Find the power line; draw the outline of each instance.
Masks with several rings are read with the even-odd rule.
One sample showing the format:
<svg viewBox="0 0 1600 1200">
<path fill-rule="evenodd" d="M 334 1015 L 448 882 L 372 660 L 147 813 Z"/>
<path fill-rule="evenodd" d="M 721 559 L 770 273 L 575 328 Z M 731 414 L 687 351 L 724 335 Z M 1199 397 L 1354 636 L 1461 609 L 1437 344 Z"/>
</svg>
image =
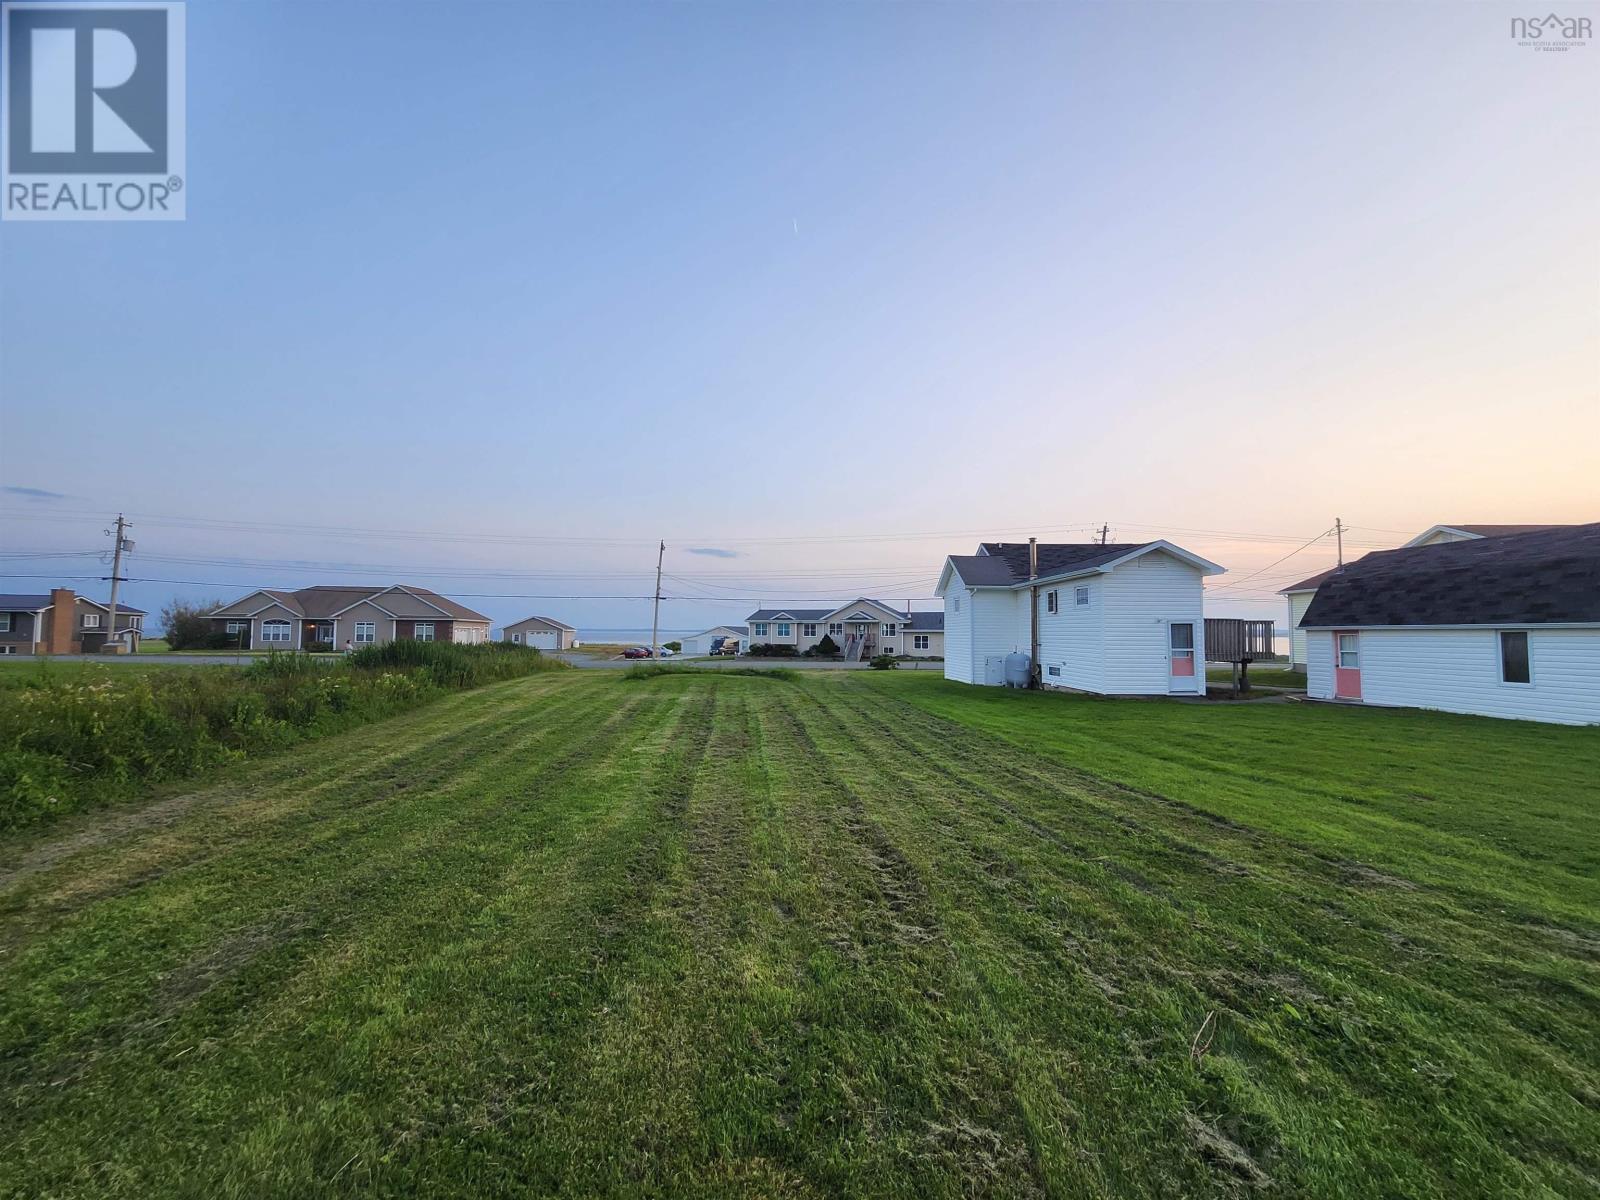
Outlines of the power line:
<svg viewBox="0 0 1600 1200">
<path fill-rule="evenodd" d="M 1247 583 L 1298 554 L 1333 531 L 1331 528 L 1320 533 L 1272 563 L 1251 574 L 1231 583 L 1219 585 L 1215 588 L 1208 588 L 1207 592 L 1218 592 L 1241 586 Z"/>
</svg>

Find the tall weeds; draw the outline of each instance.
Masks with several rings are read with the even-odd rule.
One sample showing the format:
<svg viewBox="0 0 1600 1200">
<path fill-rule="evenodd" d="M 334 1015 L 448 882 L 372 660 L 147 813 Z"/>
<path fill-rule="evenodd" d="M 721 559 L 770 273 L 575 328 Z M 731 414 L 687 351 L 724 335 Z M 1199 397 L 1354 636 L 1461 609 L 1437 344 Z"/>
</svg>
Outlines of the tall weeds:
<svg viewBox="0 0 1600 1200">
<path fill-rule="evenodd" d="M 271 655 L 244 668 L 171 666 L 150 673 L 108 666 L 102 678 L 52 672 L 47 661 L 22 687 L 0 692 L 0 830 L 26 826 L 72 810 L 118 798 L 148 784 L 191 776 L 213 767 L 398 714 L 446 693 L 567 665 L 515 645 L 394 642 L 332 661 L 301 655 Z"/>
</svg>

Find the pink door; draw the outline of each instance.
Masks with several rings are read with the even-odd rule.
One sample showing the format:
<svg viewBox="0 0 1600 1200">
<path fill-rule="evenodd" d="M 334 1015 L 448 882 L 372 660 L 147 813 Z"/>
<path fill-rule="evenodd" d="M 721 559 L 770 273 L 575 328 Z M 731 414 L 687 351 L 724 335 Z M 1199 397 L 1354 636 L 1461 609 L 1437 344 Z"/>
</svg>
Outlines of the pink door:
<svg viewBox="0 0 1600 1200">
<path fill-rule="evenodd" d="M 1359 700 L 1362 696 L 1361 681 L 1359 635 L 1355 632 L 1344 631 L 1334 633 L 1334 692 L 1336 698 Z"/>
<path fill-rule="evenodd" d="M 1169 692 L 1192 692 L 1198 690 L 1198 683 L 1195 657 L 1194 624 L 1185 622 L 1174 622 L 1169 625 Z"/>
</svg>

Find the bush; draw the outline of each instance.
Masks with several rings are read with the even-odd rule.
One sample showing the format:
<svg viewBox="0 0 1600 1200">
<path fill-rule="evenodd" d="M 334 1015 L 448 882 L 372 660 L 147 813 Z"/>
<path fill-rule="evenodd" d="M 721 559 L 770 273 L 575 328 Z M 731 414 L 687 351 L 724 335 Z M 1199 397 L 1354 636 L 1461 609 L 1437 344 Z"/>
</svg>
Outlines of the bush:
<svg viewBox="0 0 1600 1200">
<path fill-rule="evenodd" d="M 664 643 L 664 648 L 677 653 L 681 652 L 682 648 L 682 642 L 677 640 Z"/>
<path fill-rule="evenodd" d="M 821 656 L 838 656 L 842 650 L 830 635 L 825 634 L 815 648 L 816 653 Z"/>
<path fill-rule="evenodd" d="M 898 668 L 899 662 L 894 656 L 887 654 L 878 654 L 869 661 L 869 666 L 875 670 L 890 670 Z"/>
<path fill-rule="evenodd" d="M 758 644 L 750 647 L 748 655 L 754 657 L 798 657 L 798 652 L 794 645 L 786 644 Z"/>
<path fill-rule="evenodd" d="M 159 617 L 169 649 L 175 650 L 208 648 L 217 628 L 206 614 L 222 606 L 224 602 L 218 598 L 208 603 L 194 603 L 175 599 L 161 609 Z"/>
<path fill-rule="evenodd" d="M 648 663 L 634 666 L 623 673 L 623 679 L 635 681 L 657 678 L 663 676 L 689 676 L 708 677 L 737 676 L 767 678 L 785 681 L 793 681 L 799 679 L 799 672 L 789 668 L 731 667 L 696 667 L 685 664 Z"/>
<path fill-rule="evenodd" d="M 150 784 L 191 776 L 208 768 L 397 714 L 445 693 L 538 671 L 570 668 L 521 646 L 396 642 L 333 660 L 275 652 L 244 667 L 172 667 L 153 672 L 127 672 L 85 682 L 51 672 L 48 663 L 22 687 L 0 692 L 0 830 L 36 823 L 55 814 L 110 800 Z"/>
</svg>

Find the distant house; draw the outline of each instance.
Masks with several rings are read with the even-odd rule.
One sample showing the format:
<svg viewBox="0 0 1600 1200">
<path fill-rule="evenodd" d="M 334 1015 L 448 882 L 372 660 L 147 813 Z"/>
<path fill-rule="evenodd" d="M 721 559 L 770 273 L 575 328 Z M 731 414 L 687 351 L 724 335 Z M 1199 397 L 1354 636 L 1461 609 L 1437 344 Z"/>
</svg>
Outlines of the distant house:
<svg viewBox="0 0 1600 1200">
<path fill-rule="evenodd" d="M 502 631 L 502 639 L 517 644 L 521 644 L 544 650 L 562 650 L 571 648 L 575 644 L 577 632 L 575 628 L 552 618 L 540 616 L 530 616 L 514 623 L 506 625 Z"/>
<path fill-rule="evenodd" d="M 78 595 L 70 589 L 57 588 L 46 594 L 0 594 L 0 655 L 34 655 L 96 653 L 105 645 L 109 606 Z M 145 611 L 119 604 L 116 619 L 117 638 L 127 643 L 130 652 L 137 652 L 142 635 Z"/>
<path fill-rule="evenodd" d="M 1370 554 L 1323 579 L 1300 623 L 1307 640 L 1309 697 L 1571 724 L 1600 724 L 1600 523 L 1413 546 Z"/>
<path fill-rule="evenodd" d="M 749 645 L 791 645 L 801 652 L 819 645 L 825 637 L 831 639 L 849 661 L 883 655 L 937 658 L 944 654 L 944 613 L 935 611 L 918 612 L 898 609 L 887 603 L 862 597 L 842 606 L 825 608 L 797 607 L 767 608 L 752 613 L 747 620 Z"/>
<path fill-rule="evenodd" d="M 357 647 L 405 639 L 478 643 L 489 640 L 490 618 L 432 591 L 409 585 L 364 586 L 322 585 L 294 590 L 260 589 L 209 614 L 213 627 L 248 648 L 290 650 Z"/>
<path fill-rule="evenodd" d="M 1203 580 L 1224 568 L 1164 540 L 1134 545 L 982 543 L 975 555 L 947 557 L 937 589 L 945 601 L 945 678 L 973 684 L 1002 685 L 1005 659 L 1013 651 L 1029 655 L 1037 620 L 1036 678 L 1042 686 L 1108 694 L 1195 694 L 1204 692 Z"/>
<path fill-rule="evenodd" d="M 685 656 L 701 656 L 710 654 L 717 638 L 731 639 L 742 648 L 748 635 L 746 626 L 721 625 L 704 631 L 693 636 L 681 639 L 681 654 Z"/>
<path fill-rule="evenodd" d="M 1465 524 L 1461 525 L 1435 525 L 1403 544 L 1405 548 L 1430 546 L 1570 527 L 1554 525 Z M 1319 586 L 1334 572 L 1330 569 L 1281 589 L 1279 593 L 1285 596 L 1288 609 L 1288 627 L 1290 631 L 1292 665 L 1303 669 L 1307 663 L 1305 633 L 1300 624 Z"/>
</svg>

